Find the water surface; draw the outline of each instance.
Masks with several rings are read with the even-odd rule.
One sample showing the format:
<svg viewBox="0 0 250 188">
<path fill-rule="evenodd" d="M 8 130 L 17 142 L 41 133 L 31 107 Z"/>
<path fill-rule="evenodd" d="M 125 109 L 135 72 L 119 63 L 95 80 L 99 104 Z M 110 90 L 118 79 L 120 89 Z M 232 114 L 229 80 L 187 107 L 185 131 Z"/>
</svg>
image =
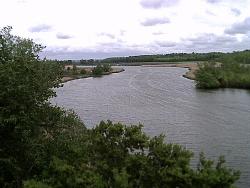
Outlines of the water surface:
<svg viewBox="0 0 250 188">
<path fill-rule="evenodd" d="M 194 151 L 196 158 L 202 150 L 208 156 L 214 159 L 220 155 L 225 155 L 228 165 L 242 171 L 242 175 L 238 186 L 246 188 L 250 186 L 250 92 L 247 90 L 231 89 L 209 90 L 196 90 L 193 81 L 181 77 L 188 70 L 181 68 L 157 67 L 125 67 L 125 72 L 110 75 L 99 78 L 90 78 L 72 81 L 64 84 L 64 87 L 57 90 L 58 97 L 52 101 L 68 109 L 73 109 L 80 117 L 84 122 L 87 127 L 92 127 L 102 120 L 108 120 L 117 121 L 129 124 L 134 124 L 143 123 L 145 132 L 153 136 L 162 133 L 167 135 L 167 141 L 178 143 Z"/>
</svg>

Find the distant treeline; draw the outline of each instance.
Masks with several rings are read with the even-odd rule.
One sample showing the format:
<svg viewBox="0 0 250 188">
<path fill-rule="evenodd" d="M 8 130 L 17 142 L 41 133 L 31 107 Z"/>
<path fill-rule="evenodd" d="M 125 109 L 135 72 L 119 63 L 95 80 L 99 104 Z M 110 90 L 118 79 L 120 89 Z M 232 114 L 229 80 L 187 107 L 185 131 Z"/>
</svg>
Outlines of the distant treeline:
<svg viewBox="0 0 250 188">
<path fill-rule="evenodd" d="M 191 61 L 204 61 L 216 59 L 221 57 L 222 55 L 222 53 L 217 52 L 213 52 L 211 53 L 174 53 L 168 54 L 148 55 L 133 56 L 125 57 L 116 57 L 104 59 L 103 58 L 102 62 L 107 63 L 118 63 L 116 64 L 123 63 L 144 62 L 172 62 Z"/>
<path fill-rule="evenodd" d="M 203 53 L 174 53 L 168 54 L 146 55 L 133 56 L 121 57 L 113 57 L 100 60 L 92 59 L 84 59 L 78 60 L 72 61 L 74 60 L 70 60 L 58 61 L 64 64 L 71 64 L 92 65 L 96 65 L 99 63 L 106 63 L 118 65 L 136 65 L 139 63 L 158 62 L 156 63 L 173 62 L 195 61 L 203 61 L 224 62 L 234 62 L 244 64 L 250 64 L 250 50 L 246 50 L 244 51 L 240 51 L 228 53 L 217 52 Z"/>
</svg>

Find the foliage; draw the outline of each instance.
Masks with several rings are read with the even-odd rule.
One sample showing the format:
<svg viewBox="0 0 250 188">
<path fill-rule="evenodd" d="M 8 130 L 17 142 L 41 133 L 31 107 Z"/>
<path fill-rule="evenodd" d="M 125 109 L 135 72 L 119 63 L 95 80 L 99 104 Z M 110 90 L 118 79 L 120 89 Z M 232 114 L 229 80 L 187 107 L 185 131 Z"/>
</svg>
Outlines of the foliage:
<svg viewBox="0 0 250 188">
<path fill-rule="evenodd" d="M 199 165 L 197 170 L 192 169 L 190 166 L 190 161 L 193 154 L 179 145 L 166 143 L 163 135 L 158 136 L 151 138 L 146 135 L 142 131 L 142 125 L 125 126 L 119 123 L 114 124 L 110 121 L 104 122 L 102 121 L 98 126 L 91 130 L 89 130 L 89 143 L 88 150 L 90 154 L 89 163 L 96 171 L 101 176 L 107 187 L 191 187 L 230 187 L 239 177 L 239 173 L 225 167 L 223 158 L 220 158 L 216 164 L 212 161 L 206 159 L 202 153 Z"/>
<path fill-rule="evenodd" d="M 99 64 L 95 67 L 94 67 L 92 71 L 93 75 L 98 76 L 104 75 L 103 74 L 111 71 L 112 69 L 110 65 L 109 64 L 105 64 L 101 65 L 103 64 Z"/>
<path fill-rule="evenodd" d="M 244 88 L 249 89 L 250 87 L 250 66 L 244 64 L 234 63 L 224 62 L 226 63 L 204 63 L 199 65 L 199 68 L 195 75 L 196 79 L 196 86 L 199 88 L 205 88 L 209 89 L 214 88 Z"/>
<path fill-rule="evenodd" d="M 93 68 L 92 73 L 93 75 L 97 76 L 101 76 L 102 75 L 104 71 L 102 66 L 99 64 L 97 66 Z"/>
<path fill-rule="evenodd" d="M 216 52 L 200 53 L 194 53 L 196 52 L 188 53 L 172 53 L 166 54 L 144 55 L 133 56 L 121 57 L 114 57 L 103 59 L 82 59 L 78 61 L 74 61 L 74 63 L 77 63 L 83 65 L 96 65 L 100 64 L 125 65 L 131 65 L 156 64 L 161 64 L 170 63 L 177 62 L 175 63 L 191 61 L 202 62 L 206 61 L 213 62 L 239 63 L 240 64 L 250 64 L 250 50 L 245 50 L 243 51 L 236 51 L 229 53 Z M 72 64 L 72 61 L 68 60 L 62 60 L 60 61 L 56 60 L 56 61 L 61 63 L 62 64 Z"/>
<path fill-rule="evenodd" d="M 24 184 L 24 188 L 52 188 L 52 187 L 42 182 L 39 182 L 32 179 L 32 180 L 25 181 Z"/>
<path fill-rule="evenodd" d="M 112 70 L 112 69 L 110 65 L 111 64 L 104 64 L 102 65 L 103 69 L 104 72 L 108 72 Z"/>
<path fill-rule="evenodd" d="M 246 64 L 250 64 L 250 50 L 247 50 L 243 51 L 228 53 L 217 52 L 201 53 L 172 53 L 168 54 L 146 55 L 133 56 L 125 57 L 117 57 L 107 58 L 100 61 L 103 63 L 107 63 L 122 64 L 126 63 L 128 65 L 138 65 L 135 63 L 142 63 L 146 64 L 146 62 L 155 62 L 159 63 L 166 62 L 174 62 L 195 61 L 201 61 L 218 62 L 235 63 Z M 84 63 L 88 63 L 87 61 Z"/>
<path fill-rule="evenodd" d="M 80 72 L 80 74 L 87 74 L 87 71 L 85 69 L 81 69 Z"/>
<path fill-rule="evenodd" d="M 219 61 L 225 63 L 233 63 L 246 64 L 250 64 L 250 50 L 244 50 L 246 51 L 242 51 L 230 53 L 225 54 L 219 58 Z"/>
<path fill-rule="evenodd" d="M 35 156 L 31 156 L 31 152 L 34 145 L 32 141 L 42 131 L 43 127 L 50 126 L 49 121 L 48 111 L 52 110 L 47 100 L 55 95 L 53 88 L 59 87 L 61 79 L 61 65 L 45 61 L 39 60 L 38 53 L 44 48 L 41 46 L 34 43 L 29 39 L 24 39 L 10 34 L 11 27 L 5 27 L 0 32 L 0 85 L 1 89 L 0 96 L 0 156 L 1 170 L 0 187 L 4 187 L 3 182 L 7 186 L 12 187 L 14 183 L 17 187 L 21 185 L 22 178 L 27 177 L 32 170 L 33 160 Z M 56 117 L 50 117 L 54 119 Z"/>
<path fill-rule="evenodd" d="M 117 57 L 107 58 L 101 61 L 101 62 L 106 63 L 114 63 L 119 64 L 126 63 L 131 64 L 137 62 L 173 62 L 192 61 L 208 61 L 217 59 L 221 57 L 222 57 L 223 53 L 216 52 L 213 52 L 209 53 L 175 53 L 167 54 L 147 55 L 132 56 L 126 57 Z"/>
<path fill-rule="evenodd" d="M 53 89 L 60 86 L 62 67 L 57 63 L 39 60 L 37 53 L 43 48 L 29 40 L 10 35 L 11 27 L 1 30 L 0 52 L 1 56 L 0 69 L 1 88 L 0 95 L 0 187 L 7 188 L 11 187 L 40 188 L 50 187 L 57 188 L 67 187 L 71 188 L 90 187 L 96 188 L 117 187 L 190 187 L 231 187 L 239 177 L 239 173 L 225 167 L 223 157 L 216 164 L 202 156 L 197 170 L 190 168 L 191 152 L 179 145 L 166 143 L 163 135 L 151 138 L 142 132 L 142 125 L 134 125 L 128 126 L 118 123 L 114 124 L 110 121 L 102 122 L 93 129 L 87 129 L 74 112 L 69 112 L 50 104 L 48 100 L 56 94 Z"/>
<path fill-rule="evenodd" d="M 44 165 L 42 173 L 38 174 L 35 179 L 27 180 L 32 182 L 36 181 L 40 185 L 42 183 L 51 187 L 132 187 L 143 187 L 147 188 L 156 187 L 195 187 L 202 187 L 206 188 L 215 187 L 230 187 L 239 177 L 239 173 L 225 167 L 223 157 L 215 165 L 213 161 L 207 160 L 202 154 L 197 171 L 190 167 L 191 152 L 176 144 L 166 144 L 163 135 L 151 138 L 146 135 L 142 131 L 142 125 L 136 126 L 137 125 L 126 126 L 119 123 L 114 124 L 110 121 L 104 122 L 102 121 L 97 127 L 81 132 L 82 136 L 75 142 L 68 147 L 58 147 L 58 142 L 65 142 L 61 140 L 54 141 L 51 147 L 50 154 L 54 156 L 49 157 L 48 165 Z M 72 151 L 70 148 L 75 146 L 76 143 L 77 149 Z"/>
<path fill-rule="evenodd" d="M 72 71 L 75 76 L 78 72 L 77 73 L 77 68 L 75 64 L 74 63 L 72 70 Z"/>
</svg>

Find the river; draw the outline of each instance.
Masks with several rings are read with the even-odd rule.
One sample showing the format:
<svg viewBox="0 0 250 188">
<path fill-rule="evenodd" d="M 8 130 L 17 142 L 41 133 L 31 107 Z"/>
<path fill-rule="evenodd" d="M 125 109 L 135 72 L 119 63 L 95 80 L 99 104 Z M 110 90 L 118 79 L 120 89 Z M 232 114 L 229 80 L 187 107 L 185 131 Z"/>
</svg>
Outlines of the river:
<svg viewBox="0 0 250 188">
<path fill-rule="evenodd" d="M 212 159 L 216 159 L 220 155 L 225 155 L 228 166 L 241 171 L 241 179 L 237 184 L 239 187 L 246 188 L 250 186 L 250 91 L 237 89 L 201 90 L 197 90 L 193 81 L 181 77 L 188 70 L 183 68 L 155 67 L 124 67 L 125 71 L 121 73 L 104 76 L 100 78 L 90 78 L 71 81 L 64 84 L 64 87 L 57 89 L 57 96 L 52 102 L 67 109 L 73 109 L 80 117 L 87 127 L 94 127 L 99 121 L 109 119 L 116 122 L 117 121 L 128 124 L 135 124 L 142 123 L 144 126 L 144 131 L 152 136 L 162 133 L 166 134 L 166 141 L 171 142 L 178 143 L 192 150 L 195 154 L 195 160 L 200 152 L 204 151 L 206 155 Z"/>
</svg>

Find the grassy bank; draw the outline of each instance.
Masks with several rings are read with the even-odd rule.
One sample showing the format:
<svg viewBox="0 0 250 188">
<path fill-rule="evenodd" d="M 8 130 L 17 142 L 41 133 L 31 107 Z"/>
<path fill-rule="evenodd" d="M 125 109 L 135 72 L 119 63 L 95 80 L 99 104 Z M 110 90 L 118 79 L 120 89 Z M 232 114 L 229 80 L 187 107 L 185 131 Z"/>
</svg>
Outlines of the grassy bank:
<svg viewBox="0 0 250 188">
<path fill-rule="evenodd" d="M 250 89 L 250 66 L 246 65 L 247 64 L 231 63 L 206 63 L 199 65 L 199 69 L 197 70 L 195 74 L 196 80 L 196 87 L 199 88 L 207 89 L 224 88 L 235 88 Z"/>
</svg>

